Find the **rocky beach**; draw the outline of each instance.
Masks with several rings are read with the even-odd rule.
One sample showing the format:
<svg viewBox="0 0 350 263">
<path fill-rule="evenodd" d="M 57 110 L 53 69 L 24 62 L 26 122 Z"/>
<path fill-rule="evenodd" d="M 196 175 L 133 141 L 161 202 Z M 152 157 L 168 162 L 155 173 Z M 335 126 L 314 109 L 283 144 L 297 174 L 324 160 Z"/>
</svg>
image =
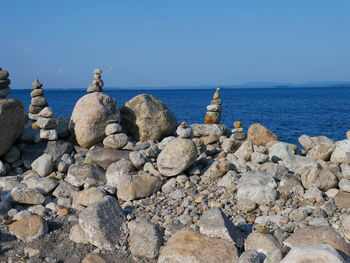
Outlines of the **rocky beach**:
<svg viewBox="0 0 350 263">
<path fill-rule="evenodd" d="M 42 83 L 36 78 L 33 83 L 28 114 L 19 100 L 10 98 L 10 74 L 0 67 L 0 262 L 95 263 L 133 262 L 172 263 L 259 263 L 350 262 L 350 131 L 344 135 L 344 140 L 334 141 L 324 136 L 311 137 L 306 134 L 298 138 L 300 146 L 280 141 L 277 135 L 257 122 L 244 130 L 244 124 L 238 118 L 232 131 L 220 122 L 225 102 L 225 98 L 220 96 L 220 89 L 216 90 L 203 113 L 202 123 L 187 123 L 177 119 L 167 105 L 152 95 L 140 94 L 119 107 L 117 100 L 103 93 L 102 70 L 96 69 L 87 93 L 77 101 L 71 116 L 56 118 L 45 97 Z"/>
</svg>

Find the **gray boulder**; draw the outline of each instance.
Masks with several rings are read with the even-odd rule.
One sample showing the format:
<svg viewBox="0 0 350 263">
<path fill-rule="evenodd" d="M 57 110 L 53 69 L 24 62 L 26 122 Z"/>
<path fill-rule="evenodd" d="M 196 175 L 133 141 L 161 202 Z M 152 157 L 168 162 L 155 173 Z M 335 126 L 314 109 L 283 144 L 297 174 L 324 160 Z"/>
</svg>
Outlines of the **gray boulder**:
<svg viewBox="0 0 350 263">
<path fill-rule="evenodd" d="M 74 164 L 69 167 L 67 173 L 66 181 L 72 185 L 78 187 L 83 186 L 87 179 L 93 179 L 99 184 L 104 184 L 106 183 L 106 179 L 105 172 L 102 168 L 95 164 L 88 163 L 85 163 L 81 164 Z"/>
</svg>

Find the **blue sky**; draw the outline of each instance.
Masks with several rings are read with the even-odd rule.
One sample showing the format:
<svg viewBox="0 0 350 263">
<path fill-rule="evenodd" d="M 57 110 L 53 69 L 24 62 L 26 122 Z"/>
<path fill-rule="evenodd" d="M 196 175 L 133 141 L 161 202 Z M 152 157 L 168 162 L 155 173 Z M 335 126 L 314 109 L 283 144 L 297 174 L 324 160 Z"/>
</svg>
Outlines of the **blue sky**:
<svg viewBox="0 0 350 263">
<path fill-rule="evenodd" d="M 76 1 L 2 0 L 1 7 L 0 66 L 9 71 L 12 82 L 12 88 L 30 88 L 34 78 L 38 77 L 44 84 L 44 88 L 87 88 L 93 78 L 93 68 L 101 68 L 104 72 L 102 76 L 106 87 L 133 87 L 190 86 L 206 84 L 213 85 L 233 85 L 254 81 L 285 82 L 299 83 L 313 81 L 350 81 L 350 0 L 312 0 L 274 1 L 248 0 L 244 1 L 224 0 L 188 0 L 106 1 L 74 0 Z"/>
</svg>

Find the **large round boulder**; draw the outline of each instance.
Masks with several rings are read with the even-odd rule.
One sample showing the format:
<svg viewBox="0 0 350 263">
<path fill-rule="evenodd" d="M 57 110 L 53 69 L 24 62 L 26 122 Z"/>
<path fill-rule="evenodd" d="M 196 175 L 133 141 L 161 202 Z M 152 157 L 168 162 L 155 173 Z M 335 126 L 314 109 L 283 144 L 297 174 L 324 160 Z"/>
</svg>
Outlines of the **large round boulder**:
<svg viewBox="0 0 350 263">
<path fill-rule="evenodd" d="M 175 176 L 183 172 L 193 164 L 196 160 L 198 153 L 195 143 L 191 140 L 178 137 L 167 144 L 166 146 L 159 155 L 157 161 L 157 166 L 159 171 L 162 175 L 170 177 L 171 176 Z"/>
<path fill-rule="evenodd" d="M 24 108 L 22 104 L 19 100 L 10 98 L 8 99 L 0 99 L 0 156 L 6 153 L 12 146 L 15 141 L 21 134 L 23 130 L 25 123 L 25 115 Z"/>
<path fill-rule="evenodd" d="M 114 99 L 107 95 L 101 92 L 95 92 L 86 95 L 79 99 L 75 106 L 71 117 L 69 126 L 71 131 L 75 133 L 76 139 L 79 145 L 83 147 L 88 148 L 97 143 L 101 141 L 106 137 L 105 133 L 105 129 L 108 123 L 113 122 L 120 122 L 120 114 L 117 103 Z"/>
<path fill-rule="evenodd" d="M 145 94 L 141 94 L 128 101 L 120 108 L 121 116 L 121 125 L 127 132 L 129 136 L 138 141 L 146 141 L 151 140 L 158 141 L 170 135 L 174 132 L 178 125 L 177 121 L 175 117 L 165 104 L 153 96 Z"/>
</svg>

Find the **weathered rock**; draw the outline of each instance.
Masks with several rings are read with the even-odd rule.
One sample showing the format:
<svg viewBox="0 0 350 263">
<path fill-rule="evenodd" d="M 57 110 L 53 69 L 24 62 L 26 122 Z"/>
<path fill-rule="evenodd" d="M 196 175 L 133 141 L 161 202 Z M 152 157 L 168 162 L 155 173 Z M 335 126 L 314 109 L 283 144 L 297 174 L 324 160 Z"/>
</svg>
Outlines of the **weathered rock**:
<svg viewBox="0 0 350 263">
<path fill-rule="evenodd" d="M 9 230 L 11 234 L 16 236 L 19 239 L 23 241 L 28 242 L 36 239 L 44 235 L 48 232 L 48 226 L 45 220 L 41 217 L 37 215 L 33 215 L 35 216 L 28 217 L 15 222 L 10 225 Z"/>
<path fill-rule="evenodd" d="M 90 151 L 86 154 L 86 158 L 85 162 L 92 163 L 94 163 L 100 166 L 104 169 L 107 169 L 109 165 L 122 159 L 129 159 L 129 154 L 130 156 L 131 151 L 127 150 L 117 150 L 105 148 L 93 148 L 89 150 Z"/>
<path fill-rule="evenodd" d="M 187 126 L 187 124 L 186 122 L 182 122 L 178 127 L 176 130 L 176 134 L 181 137 L 184 138 L 188 139 L 192 139 L 193 137 L 193 131 L 191 127 Z"/>
<path fill-rule="evenodd" d="M 53 141 L 47 142 L 45 151 L 44 152 L 51 155 L 53 159 L 53 161 L 55 161 L 60 158 L 65 154 L 67 153 L 69 154 L 72 152 L 73 148 L 72 144 L 63 140 L 56 140 L 58 141 Z"/>
<path fill-rule="evenodd" d="M 276 135 L 265 127 L 258 123 L 251 125 L 248 130 L 248 140 L 250 140 L 253 144 L 258 146 L 263 145 L 263 146 L 270 142 L 271 141 L 278 141 L 279 139 Z"/>
<path fill-rule="evenodd" d="M 218 208 L 211 208 L 205 212 L 202 216 L 200 220 L 200 233 L 204 234 L 210 237 L 214 237 L 223 239 L 233 243 L 239 247 L 243 247 L 244 241 L 244 237 L 240 230 L 234 226 L 224 213 Z"/>
<path fill-rule="evenodd" d="M 30 188 L 37 190 L 41 193 L 45 195 L 52 191 L 58 184 L 57 180 L 52 178 L 43 178 L 35 176 L 30 176 L 26 181 L 27 187 Z"/>
<path fill-rule="evenodd" d="M 142 167 L 145 164 L 146 160 L 144 156 L 139 152 L 138 151 L 134 151 L 132 152 L 131 152 L 129 156 L 130 158 L 130 160 L 135 167 L 138 168 Z"/>
<path fill-rule="evenodd" d="M 126 102 L 121 108 L 121 124 L 122 126 L 132 138 L 138 141 L 145 141 L 150 140 L 159 141 L 163 138 L 172 134 L 176 129 L 178 125 L 177 121 L 175 117 L 163 102 L 151 95 L 141 94 Z"/>
<path fill-rule="evenodd" d="M 350 208 L 350 193 L 342 191 L 339 191 L 335 196 L 334 198 L 335 202 L 339 209 L 345 208 L 348 209 Z"/>
<path fill-rule="evenodd" d="M 283 244 L 288 247 L 293 248 L 297 246 L 304 245 L 309 245 L 323 243 L 328 244 L 332 246 L 343 256 L 350 257 L 350 245 L 341 237 L 329 226 L 307 226 L 309 227 L 304 227 L 296 230 L 291 236 L 284 240 Z"/>
<path fill-rule="evenodd" d="M 238 259 L 238 252 L 236 247 L 231 243 L 221 239 L 208 237 L 204 235 L 200 234 L 189 228 L 185 228 L 177 232 L 171 237 L 163 248 L 158 259 L 158 263 L 201 263 L 224 262 L 236 262 Z"/>
<path fill-rule="evenodd" d="M 158 226 L 155 225 L 146 221 L 141 220 L 140 222 L 135 223 L 130 232 L 130 251 L 132 255 L 138 257 L 148 259 L 153 259 L 157 257 L 159 252 L 159 249 L 162 244 L 163 240 L 163 236 Z"/>
<path fill-rule="evenodd" d="M 0 133 L 0 157 L 4 154 L 10 149 L 14 142 L 21 134 L 23 130 L 25 123 L 25 115 L 24 108 L 21 102 L 16 99 L 0 99 L 0 128 L 1 126 Z"/>
<path fill-rule="evenodd" d="M 242 145 L 243 142 L 242 141 L 234 140 L 229 138 L 223 141 L 221 146 L 223 151 L 227 153 L 232 153 L 236 152 L 238 148 Z"/>
<path fill-rule="evenodd" d="M 336 146 L 331 156 L 331 161 L 337 163 L 350 163 L 350 140 L 345 140 L 336 142 Z"/>
<path fill-rule="evenodd" d="M 108 122 L 119 122 L 120 118 L 120 114 L 118 108 L 117 103 L 114 99 L 107 95 L 101 92 L 97 92 L 88 94 L 79 99 L 75 106 L 71 117 L 70 124 L 70 130 L 75 134 L 78 144 L 83 147 L 87 148 L 98 142 L 103 140 L 105 137 L 105 129 Z"/>
<path fill-rule="evenodd" d="M 106 263 L 106 261 L 100 256 L 95 253 L 90 253 L 92 254 L 87 255 L 82 261 L 81 263 Z M 88 92 L 91 92 L 93 91 L 89 91 L 89 90 L 88 88 Z"/>
<path fill-rule="evenodd" d="M 115 149 L 120 149 L 124 147 L 128 142 L 129 140 L 127 135 L 123 133 L 118 133 L 120 134 L 115 134 L 109 135 L 103 140 L 103 144 L 108 148 Z"/>
<path fill-rule="evenodd" d="M 34 205 L 39 204 L 43 204 L 45 201 L 45 199 L 40 192 L 34 189 L 28 188 L 24 188 L 16 187 L 12 189 L 9 197 L 9 201 L 24 204 L 32 204 Z"/>
<path fill-rule="evenodd" d="M 84 231 L 79 224 L 75 224 L 77 225 L 73 225 L 70 231 L 69 239 L 74 242 L 77 243 L 79 243 L 88 244 L 89 242 L 86 237 Z"/>
<path fill-rule="evenodd" d="M 227 160 L 225 159 L 221 159 L 223 160 L 213 162 L 209 167 L 204 173 L 201 177 L 202 181 L 206 183 L 209 183 L 218 179 L 225 175 L 229 170 L 233 169 L 233 165 Z"/>
<path fill-rule="evenodd" d="M 35 89 L 30 93 L 30 97 L 34 97 L 43 95 L 44 90 L 41 88 L 37 88 L 39 89 Z"/>
<path fill-rule="evenodd" d="M 181 173 L 191 166 L 195 161 L 198 155 L 197 148 L 193 141 L 189 139 L 184 139 L 179 137 L 169 142 L 159 155 L 157 161 L 157 165 L 158 169 L 162 175 L 167 176 L 173 176 L 177 175 Z"/>
<path fill-rule="evenodd" d="M 238 262 L 236 263 L 261 263 L 261 261 L 258 252 L 254 250 L 247 250 L 243 252 L 239 258 Z"/>
<path fill-rule="evenodd" d="M 43 96 L 35 96 L 37 97 L 33 97 L 31 100 L 31 105 L 33 105 L 39 107 L 43 107 L 47 106 L 47 102 L 45 97 Z"/>
<path fill-rule="evenodd" d="M 283 175 L 280 179 L 278 190 L 281 194 L 287 195 L 287 196 L 292 194 L 303 195 L 304 193 L 304 188 L 302 185 L 300 180 L 297 176 L 293 175 Z"/>
<path fill-rule="evenodd" d="M 106 194 L 105 192 L 100 189 L 95 187 L 90 187 L 92 188 L 89 188 L 77 193 L 74 197 L 74 202 L 80 205 L 87 206 L 88 206 L 97 202 L 98 202 L 103 199 L 103 198 Z"/>
<path fill-rule="evenodd" d="M 302 176 L 302 180 L 303 186 L 307 189 L 308 189 L 314 186 L 322 190 L 322 191 L 326 191 L 338 185 L 338 180 L 336 176 L 330 171 L 318 169 L 317 170 L 313 170 L 309 173 L 305 174 Z"/>
<path fill-rule="evenodd" d="M 340 180 L 339 185 L 340 190 L 347 192 L 350 192 L 350 180 L 345 178 L 344 178 Z"/>
<path fill-rule="evenodd" d="M 46 130 L 42 129 L 40 131 L 40 139 L 42 140 L 53 141 L 58 139 L 58 134 L 56 129 L 50 129 Z"/>
<path fill-rule="evenodd" d="M 302 263 L 306 262 L 311 263 L 345 263 L 344 259 L 340 256 L 338 252 L 330 245 L 326 244 L 314 244 L 312 245 L 301 245 L 293 248 L 280 263 Z"/>
<path fill-rule="evenodd" d="M 87 179 L 93 179 L 100 184 L 105 184 L 106 182 L 106 178 L 104 170 L 99 167 L 98 165 L 89 163 L 86 163 L 82 164 L 74 164 L 69 167 L 67 174 L 66 181 L 71 184 L 78 187 L 83 186 Z"/>
<path fill-rule="evenodd" d="M 60 182 L 59 180 L 59 184 L 52 194 L 52 195 L 56 197 L 71 198 L 80 190 L 78 188 L 66 182 L 61 180 Z"/>
<path fill-rule="evenodd" d="M 316 146 L 323 143 L 330 144 L 334 144 L 334 141 L 324 136 L 311 137 L 306 135 L 303 135 L 298 138 L 299 143 L 303 146 L 306 151 L 308 151 L 315 147 Z"/>
<path fill-rule="evenodd" d="M 12 146 L 8 152 L 6 152 L 6 153 L 3 158 L 4 158 L 5 161 L 9 163 L 13 163 L 19 160 L 20 158 L 20 151 L 16 148 L 18 147 Z"/>
<path fill-rule="evenodd" d="M 245 141 L 238 149 L 234 154 L 236 157 L 245 161 L 250 161 L 251 157 L 251 155 L 253 152 L 253 145 L 251 141 Z"/>
<path fill-rule="evenodd" d="M 254 250 L 258 252 L 261 260 L 266 260 L 271 256 L 277 257 L 278 261 L 272 261 L 274 262 L 278 262 L 282 259 L 281 246 L 277 239 L 274 236 L 267 234 L 260 233 L 255 231 L 249 235 L 245 241 L 245 250 Z"/>
<path fill-rule="evenodd" d="M 84 231 L 87 239 L 90 243 L 96 246 L 101 249 L 112 250 L 118 243 L 120 236 L 120 228 L 124 220 L 124 216 L 123 211 L 120 207 L 116 199 L 110 196 L 106 196 L 100 201 L 89 206 L 83 211 L 79 214 L 79 223 L 81 227 Z"/>
<path fill-rule="evenodd" d="M 54 165 L 52 155 L 48 154 L 43 154 L 34 161 L 33 161 L 31 165 L 32 169 L 38 173 L 39 175 L 43 177 L 48 175 L 53 171 Z"/>
<path fill-rule="evenodd" d="M 105 132 L 107 136 L 110 135 L 120 133 L 122 132 L 122 128 L 120 124 L 116 123 L 110 123 L 112 124 L 108 124 L 105 129 Z"/>
<path fill-rule="evenodd" d="M 213 135 L 221 136 L 227 133 L 230 133 L 226 126 L 222 124 L 193 124 L 189 126 L 191 127 L 193 131 L 194 137 L 200 137 L 204 136 Z"/>
<path fill-rule="evenodd" d="M 314 147 L 308 152 L 307 156 L 315 160 L 320 160 L 329 161 L 330 158 L 332 154 L 335 149 L 335 144 L 324 143 L 320 143 Z"/>
</svg>

